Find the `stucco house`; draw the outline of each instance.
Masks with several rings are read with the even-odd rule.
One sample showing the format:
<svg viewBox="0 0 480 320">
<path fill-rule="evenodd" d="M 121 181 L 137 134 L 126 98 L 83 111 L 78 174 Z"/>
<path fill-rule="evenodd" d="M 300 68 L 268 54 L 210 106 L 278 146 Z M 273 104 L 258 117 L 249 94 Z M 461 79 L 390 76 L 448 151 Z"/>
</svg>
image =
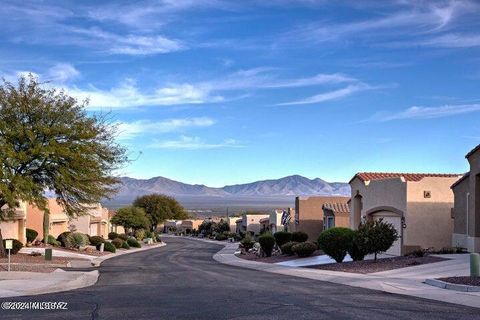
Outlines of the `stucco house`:
<svg viewBox="0 0 480 320">
<path fill-rule="evenodd" d="M 49 234 L 55 237 L 66 231 L 69 231 L 68 226 L 69 218 L 66 213 L 62 205 L 59 204 L 55 198 L 48 198 L 49 218 Z M 43 225 L 44 211 L 40 209 L 36 206 L 28 203 L 27 210 L 27 216 L 26 227 L 34 230 L 38 232 L 40 240 L 43 236 Z"/>
<path fill-rule="evenodd" d="M 261 231 L 263 232 L 267 231 L 273 234 L 276 232 L 285 230 L 285 227 L 282 222 L 283 215 L 289 213 L 287 212 L 290 208 L 285 210 L 283 209 L 276 209 L 272 211 L 269 215 L 269 217 L 261 219 L 260 221 L 261 225 Z M 288 228 L 288 223 L 287 225 L 287 230 Z"/>
<path fill-rule="evenodd" d="M 323 224 L 324 230 L 326 230 L 335 227 L 350 227 L 350 212 L 349 203 L 341 202 L 343 203 L 325 203 L 322 207 L 324 215 L 324 219 Z"/>
<path fill-rule="evenodd" d="M 453 230 L 453 220 L 451 216 L 453 205 L 453 193 L 449 187 L 462 176 L 457 174 L 430 174 L 361 172 L 355 175 L 349 182 L 351 187 L 350 218 L 350 225 L 352 229 L 357 229 L 362 220 L 371 219 L 382 219 L 394 225 L 400 237 L 386 253 L 399 256 L 420 248 L 433 248 L 438 249 L 451 246 L 451 237 Z"/>
<path fill-rule="evenodd" d="M 261 229 L 261 225 L 260 220 L 263 219 L 268 218 L 271 216 L 268 214 L 243 214 L 241 218 L 237 219 L 236 224 L 236 233 L 247 232 L 248 232 L 253 235 L 257 235 L 260 234 Z"/>
<path fill-rule="evenodd" d="M 324 213 L 323 206 L 327 203 L 332 203 L 347 204 L 349 197 L 335 196 L 310 196 L 306 197 L 296 197 L 295 204 L 295 231 L 302 231 L 307 233 L 310 241 L 315 241 L 324 229 Z"/>
<path fill-rule="evenodd" d="M 454 220 L 454 229 L 452 237 L 452 245 L 458 247 L 466 248 L 469 252 L 480 252 L 480 144 L 465 156 L 471 169 L 459 180 L 452 185 L 452 189 L 454 194 L 454 208 L 452 213 Z"/>
<path fill-rule="evenodd" d="M 14 215 L 11 217 L 5 218 L 5 220 L 0 220 L 0 231 L 1 229 L 3 239 L 15 239 L 25 244 L 26 242 L 26 228 L 27 210 L 27 206 L 25 202 L 21 202 L 18 208 L 16 208 Z"/>
<path fill-rule="evenodd" d="M 199 226 L 205 221 L 202 219 L 186 219 L 188 220 L 183 220 L 181 221 L 179 226 L 178 227 L 178 231 L 183 232 L 190 232 L 195 229 L 196 230 L 198 230 Z"/>
<path fill-rule="evenodd" d="M 110 223 L 110 228 L 109 232 L 114 232 L 118 234 L 122 234 L 125 233 L 125 230 L 123 226 L 121 226 Z M 117 212 L 114 210 L 110 210 L 109 208 L 108 213 L 108 220 L 111 221 L 111 219 L 115 216 Z"/>
<path fill-rule="evenodd" d="M 108 233 L 110 229 L 109 214 L 108 209 L 103 207 L 100 203 L 92 205 L 88 210 L 86 215 L 79 216 L 70 220 L 68 228 L 73 231 L 81 232 L 89 235 L 90 236 L 100 236 L 106 239 L 108 238 Z"/>
</svg>

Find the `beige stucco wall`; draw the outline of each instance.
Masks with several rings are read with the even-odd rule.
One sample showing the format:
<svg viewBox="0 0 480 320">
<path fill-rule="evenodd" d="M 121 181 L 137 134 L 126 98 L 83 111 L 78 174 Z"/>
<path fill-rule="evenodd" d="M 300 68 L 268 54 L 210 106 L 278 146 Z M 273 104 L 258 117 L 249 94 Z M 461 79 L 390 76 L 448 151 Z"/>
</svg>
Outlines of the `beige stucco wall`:
<svg viewBox="0 0 480 320">
<path fill-rule="evenodd" d="M 438 249 L 451 246 L 451 242 L 453 230 L 453 221 L 451 214 L 454 203 L 454 196 L 450 187 L 459 178 L 448 178 L 426 177 L 417 182 L 407 182 L 407 198 L 408 204 L 405 219 L 406 228 L 404 230 L 404 246 L 419 246 L 423 248 L 428 248 L 432 247 Z M 431 198 L 424 198 L 424 192 L 428 190 L 431 194 Z"/>
<path fill-rule="evenodd" d="M 261 227 L 260 220 L 264 218 L 269 218 L 269 215 L 265 214 L 252 215 L 250 214 L 244 214 L 242 217 L 242 224 L 246 231 L 251 232 L 255 235 L 259 234 L 261 229 Z"/>
<path fill-rule="evenodd" d="M 68 231 L 68 216 L 66 215 L 63 207 L 57 203 L 56 199 L 50 198 L 48 201 L 48 206 L 50 214 L 49 221 L 50 221 L 49 230 L 49 234 L 56 237 L 63 232 Z M 43 220 L 44 212 L 37 207 L 31 204 L 27 206 L 28 215 L 27 222 L 27 228 L 33 229 L 39 233 L 39 238 L 42 238 L 43 230 Z"/>
</svg>

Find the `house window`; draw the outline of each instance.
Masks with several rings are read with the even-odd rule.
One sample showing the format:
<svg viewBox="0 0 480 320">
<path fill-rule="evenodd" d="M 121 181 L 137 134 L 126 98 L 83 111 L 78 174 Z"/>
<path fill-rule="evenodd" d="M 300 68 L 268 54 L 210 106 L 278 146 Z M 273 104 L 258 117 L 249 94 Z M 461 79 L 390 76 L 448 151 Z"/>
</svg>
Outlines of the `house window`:
<svg viewBox="0 0 480 320">
<path fill-rule="evenodd" d="M 328 216 L 327 218 L 326 216 L 326 221 L 325 228 L 326 230 L 331 228 L 335 227 L 335 221 L 334 217 L 330 216 Z"/>
</svg>

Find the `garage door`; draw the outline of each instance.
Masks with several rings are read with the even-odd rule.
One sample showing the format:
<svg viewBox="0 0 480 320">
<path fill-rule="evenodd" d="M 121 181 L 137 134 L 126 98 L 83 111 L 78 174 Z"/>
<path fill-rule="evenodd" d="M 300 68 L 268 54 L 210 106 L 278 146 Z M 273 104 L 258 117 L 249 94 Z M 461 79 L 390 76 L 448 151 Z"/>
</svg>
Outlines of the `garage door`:
<svg viewBox="0 0 480 320">
<path fill-rule="evenodd" d="M 383 221 L 386 222 L 391 223 L 395 228 L 396 229 L 399 236 L 400 238 L 401 232 L 401 218 L 397 215 L 387 211 L 382 211 L 374 214 L 374 218 L 377 220 L 383 217 Z M 391 255 L 400 256 L 401 254 L 401 238 L 397 239 L 386 253 L 387 254 Z"/>
</svg>

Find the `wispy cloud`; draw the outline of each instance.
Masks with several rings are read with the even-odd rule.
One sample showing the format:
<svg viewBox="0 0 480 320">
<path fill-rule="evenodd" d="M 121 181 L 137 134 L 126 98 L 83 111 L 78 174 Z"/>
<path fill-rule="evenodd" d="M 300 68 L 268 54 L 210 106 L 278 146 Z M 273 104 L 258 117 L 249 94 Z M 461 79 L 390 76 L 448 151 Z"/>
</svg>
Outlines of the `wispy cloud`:
<svg viewBox="0 0 480 320">
<path fill-rule="evenodd" d="M 215 120 L 208 117 L 201 117 L 197 118 L 192 118 L 170 119 L 162 121 L 139 120 L 132 122 L 117 122 L 119 137 L 120 140 L 128 140 L 140 135 L 147 133 L 150 134 L 163 133 L 179 131 L 202 127 L 208 127 L 215 124 Z"/>
<path fill-rule="evenodd" d="M 369 90 L 373 88 L 365 84 L 356 84 L 354 85 L 350 85 L 346 87 L 339 89 L 318 94 L 304 99 L 288 102 L 276 104 L 280 106 L 293 105 L 315 104 L 333 100 L 337 100 L 351 95 L 358 92 Z"/>
<path fill-rule="evenodd" d="M 46 79 L 50 81 L 59 82 L 63 83 L 74 79 L 79 77 L 80 76 L 80 72 L 72 65 L 68 63 L 58 63 L 52 67 L 48 70 L 45 76 Z"/>
<path fill-rule="evenodd" d="M 436 107 L 424 107 L 414 106 L 400 112 L 391 114 L 383 113 L 379 113 L 373 116 L 371 120 L 378 121 L 387 121 L 407 119 L 429 119 L 453 116 L 456 115 L 476 112 L 480 112 L 480 104 L 465 104 L 461 105 L 447 105 Z"/>
<path fill-rule="evenodd" d="M 149 145 L 150 148 L 161 149 L 179 149 L 192 150 L 211 149 L 226 148 L 239 147 L 243 147 L 237 140 L 231 139 L 226 139 L 221 142 L 217 143 L 209 143 L 203 140 L 199 137 L 181 136 L 178 140 L 157 141 Z"/>
<path fill-rule="evenodd" d="M 461 48 L 480 47 L 480 34 L 446 34 L 444 35 L 425 40 L 412 43 L 416 45 L 433 47 L 456 48 Z"/>
</svg>

